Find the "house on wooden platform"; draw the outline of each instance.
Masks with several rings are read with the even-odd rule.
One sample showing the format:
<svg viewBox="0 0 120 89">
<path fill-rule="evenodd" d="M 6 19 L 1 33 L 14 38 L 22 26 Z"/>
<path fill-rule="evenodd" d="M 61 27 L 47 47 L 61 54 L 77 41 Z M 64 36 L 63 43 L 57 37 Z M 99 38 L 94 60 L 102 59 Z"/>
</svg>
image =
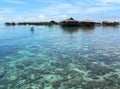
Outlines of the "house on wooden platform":
<svg viewBox="0 0 120 89">
<path fill-rule="evenodd" d="M 95 26 L 96 23 L 94 21 L 90 20 L 83 20 L 85 21 L 80 21 L 80 26 L 90 26 L 88 27 L 92 26 Z"/>
<path fill-rule="evenodd" d="M 66 27 L 76 27 L 80 26 L 79 21 L 76 20 L 71 17 L 71 18 L 64 20 L 60 22 L 60 25 Z"/>
<path fill-rule="evenodd" d="M 119 25 L 119 22 L 113 22 L 103 21 L 102 24 L 104 26 L 115 26 Z"/>
</svg>

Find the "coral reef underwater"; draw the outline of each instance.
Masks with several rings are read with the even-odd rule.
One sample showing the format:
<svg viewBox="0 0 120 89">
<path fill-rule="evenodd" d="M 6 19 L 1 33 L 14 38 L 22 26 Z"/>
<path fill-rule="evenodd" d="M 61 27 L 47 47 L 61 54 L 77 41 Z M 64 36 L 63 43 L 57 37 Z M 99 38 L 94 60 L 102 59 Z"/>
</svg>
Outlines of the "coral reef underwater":
<svg viewBox="0 0 120 89">
<path fill-rule="evenodd" d="M 93 33 L 87 34 L 81 30 L 75 33 L 64 33 L 64 31 L 60 28 L 56 26 L 56 27 L 52 28 L 48 28 L 44 27 L 48 30 L 40 30 L 36 33 L 35 33 L 37 36 L 30 38 L 33 40 L 28 40 L 30 37 L 27 38 L 22 41 L 24 43 L 15 44 L 16 43 L 18 39 L 16 39 L 15 43 L 13 43 L 14 45 L 4 46 L 0 48 L 1 49 L 0 60 L 0 89 L 120 89 L 120 49 L 119 42 L 116 40 L 119 40 L 119 35 L 111 35 L 115 31 L 111 30 L 110 31 L 108 35 L 107 30 L 103 31 L 102 29 L 93 31 Z M 99 35 L 100 36 L 96 37 L 95 36 L 99 34 Z M 111 37 L 113 37 L 109 40 L 106 40 L 110 38 Z M 118 29 L 118 34 L 120 33 Z M 117 44 L 114 44 L 113 46 L 113 42 Z M 102 33 L 106 33 L 105 35 Z M 40 34 L 37 33 L 40 32 Z"/>
</svg>

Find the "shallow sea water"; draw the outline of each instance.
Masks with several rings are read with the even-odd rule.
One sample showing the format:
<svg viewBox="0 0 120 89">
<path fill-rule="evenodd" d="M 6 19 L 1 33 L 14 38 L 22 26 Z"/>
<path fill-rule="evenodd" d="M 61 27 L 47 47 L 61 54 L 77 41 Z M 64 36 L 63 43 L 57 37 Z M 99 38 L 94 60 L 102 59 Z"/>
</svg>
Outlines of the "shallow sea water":
<svg viewBox="0 0 120 89">
<path fill-rule="evenodd" d="M 12 26 L 14 27 L 8 26 L 0 25 L 0 89 L 120 89 L 120 27 L 108 27 L 98 26 L 91 28 L 62 27 L 58 26 L 34 26 L 34 30 L 30 30 L 30 26 Z"/>
</svg>

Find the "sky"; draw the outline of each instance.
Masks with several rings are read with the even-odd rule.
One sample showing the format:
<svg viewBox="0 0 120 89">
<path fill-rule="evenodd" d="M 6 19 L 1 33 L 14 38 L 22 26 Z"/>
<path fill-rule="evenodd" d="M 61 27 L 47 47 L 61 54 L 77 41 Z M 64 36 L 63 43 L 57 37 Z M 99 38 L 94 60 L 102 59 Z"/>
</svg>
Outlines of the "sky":
<svg viewBox="0 0 120 89">
<path fill-rule="evenodd" d="M 112 21 L 120 21 L 120 0 L 0 0 L 0 22 L 14 21 L 18 22 L 23 21 L 49 21 L 51 20 L 60 21 L 70 17 L 72 17 L 78 20 L 90 20 L 101 21 L 105 20 Z"/>
</svg>

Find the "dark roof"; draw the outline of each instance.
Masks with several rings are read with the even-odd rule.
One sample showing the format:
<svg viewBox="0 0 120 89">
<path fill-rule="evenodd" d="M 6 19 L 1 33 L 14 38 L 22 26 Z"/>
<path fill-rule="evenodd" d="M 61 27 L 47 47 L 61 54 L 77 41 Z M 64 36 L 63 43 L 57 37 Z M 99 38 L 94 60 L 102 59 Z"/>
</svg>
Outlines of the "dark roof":
<svg viewBox="0 0 120 89">
<path fill-rule="evenodd" d="M 69 18 L 65 20 L 61 21 L 64 22 L 77 22 L 79 21 L 75 20 L 71 17 L 72 18 Z"/>
<path fill-rule="evenodd" d="M 66 19 L 68 20 L 75 20 L 72 18 L 73 17 Z"/>
</svg>

